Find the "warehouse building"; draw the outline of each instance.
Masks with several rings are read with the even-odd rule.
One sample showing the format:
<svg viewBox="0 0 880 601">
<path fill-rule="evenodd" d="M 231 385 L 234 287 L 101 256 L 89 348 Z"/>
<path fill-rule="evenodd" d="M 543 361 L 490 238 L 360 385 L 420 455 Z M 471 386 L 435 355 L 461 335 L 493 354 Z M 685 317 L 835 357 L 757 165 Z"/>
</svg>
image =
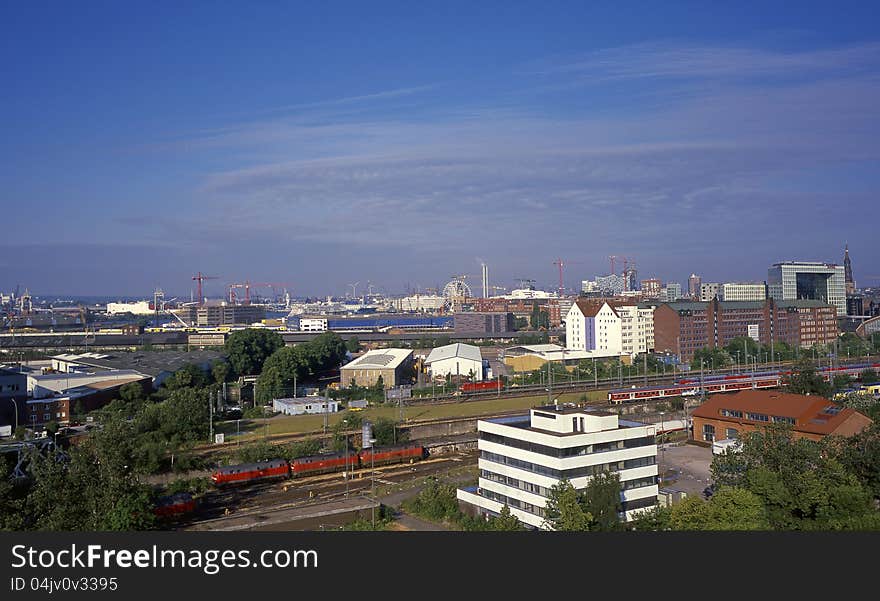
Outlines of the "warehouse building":
<svg viewBox="0 0 880 601">
<path fill-rule="evenodd" d="M 454 314 L 454 329 L 455 333 L 466 333 L 483 334 L 488 333 L 499 334 L 510 333 L 514 331 L 514 317 L 513 313 L 505 312 L 460 312 Z"/>
<path fill-rule="evenodd" d="M 464 511 L 478 516 L 499 515 L 505 504 L 522 523 L 534 528 L 544 528 L 545 509 L 550 489 L 565 478 L 578 490 L 583 490 L 594 475 L 604 472 L 617 473 L 621 483 L 621 519 L 630 520 L 640 511 L 653 507 L 657 502 L 658 490 L 656 457 L 655 426 L 620 419 L 616 413 L 590 410 L 572 405 L 550 405 L 530 410 L 526 415 L 478 420 L 479 475 L 478 486 L 457 490 L 457 496 Z"/>
<path fill-rule="evenodd" d="M 458 343 L 447 345 L 432 349 L 424 363 L 428 367 L 433 378 L 450 376 L 465 376 L 474 381 L 482 381 L 484 377 L 484 363 L 479 347 Z"/>
<path fill-rule="evenodd" d="M 254 305 L 235 305 L 225 304 L 207 304 L 182 308 L 173 312 L 185 322 L 195 327 L 215 327 L 226 325 L 244 324 L 248 325 L 260 322 L 265 318 L 265 308 Z"/>
<path fill-rule="evenodd" d="M 350 387 L 353 383 L 359 386 L 374 386 L 381 376 L 385 389 L 411 383 L 413 360 L 412 351 L 408 349 L 402 349 L 389 348 L 369 351 L 341 368 L 341 387 Z"/>
</svg>

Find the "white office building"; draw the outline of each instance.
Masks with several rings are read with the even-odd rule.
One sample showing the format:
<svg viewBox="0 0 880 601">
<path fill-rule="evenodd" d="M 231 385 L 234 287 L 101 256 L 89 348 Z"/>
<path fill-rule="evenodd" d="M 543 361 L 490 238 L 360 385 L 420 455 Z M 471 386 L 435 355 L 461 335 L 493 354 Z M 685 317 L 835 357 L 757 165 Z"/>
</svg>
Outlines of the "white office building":
<svg viewBox="0 0 880 601">
<path fill-rule="evenodd" d="M 478 515 L 499 515 L 505 504 L 522 523 L 535 528 L 544 528 L 544 513 L 550 489 L 565 478 L 578 490 L 583 490 L 594 475 L 604 472 L 617 473 L 621 483 L 621 519 L 629 521 L 639 512 L 652 507 L 657 503 L 658 492 L 655 435 L 657 426 L 619 419 L 618 414 L 571 406 L 549 406 L 533 409 L 526 415 L 478 420 L 479 475 L 478 486 L 457 490 L 457 499 Z"/>
<path fill-rule="evenodd" d="M 328 322 L 327 318 L 315 317 L 298 317 L 298 330 L 304 332 L 325 332 L 328 328 Z M 287 324 L 291 323 L 290 317 Z"/>
<path fill-rule="evenodd" d="M 621 353 L 633 356 L 654 350 L 654 321 L 653 316 L 655 305 L 618 305 L 614 307 L 621 320 Z"/>
<path fill-rule="evenodd" d="M 762 283 L 724 283 L 722 286 L 719 300 L 728 301 L 762 301 L 766 300 L 766 286 Z"/>
<path fill-rule="evenodd" d="M 830 264 L 817 262 L 806 262 L 789 261 L 774 264 L 768 271 L 768 293 L 774 300 L 818 300 L 836 307 L 838 316 L 846 316 L 846 296 L 845 269 L 843 265 Z"/>
<path fill-rule="evenodd" d="M 432 349 L 425 361 L 425 365 L 429 368 L 432 377 L 445 377 L 446 375 L 471 377 L 475 381 L 483 381 L 483 361 L 480 349 L 476 346 L 458 343 L 447 345 Z"/>
</svg>

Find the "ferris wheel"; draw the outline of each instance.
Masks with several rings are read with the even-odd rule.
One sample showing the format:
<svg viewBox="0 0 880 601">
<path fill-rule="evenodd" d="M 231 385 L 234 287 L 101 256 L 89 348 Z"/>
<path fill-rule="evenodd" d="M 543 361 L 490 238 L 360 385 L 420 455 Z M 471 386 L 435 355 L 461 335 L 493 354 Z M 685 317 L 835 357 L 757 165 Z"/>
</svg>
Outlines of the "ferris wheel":
<svg viewBox="0 0 880 601">
<path fill-rule="evenodd" d="M 465 298 L 473 296 L 472 295 L 470 288 L 464 280 L 466 276 L 453 276 L 453 279 L 444 286 L 443 291 L 443 296 L 448 300 L 452 300 Z"/>
</svg>

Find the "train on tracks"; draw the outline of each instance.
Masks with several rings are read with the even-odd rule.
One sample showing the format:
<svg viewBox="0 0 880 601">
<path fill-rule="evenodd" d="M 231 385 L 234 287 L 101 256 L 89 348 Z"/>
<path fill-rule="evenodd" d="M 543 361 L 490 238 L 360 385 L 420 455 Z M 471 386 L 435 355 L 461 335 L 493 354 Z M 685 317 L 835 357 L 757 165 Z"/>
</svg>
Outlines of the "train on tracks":
<svg viewBox="0 0 880 601">
<path fill-rule="evenodd" d="M 615 389 L 608 392 L 608 402 L 615 403 L 659 399 L 683 396 L 696 396 L 704 391 L 708 394 L 726 392 L 734 392 L 739 390 L 775 388 L 780 387 L 785 379 L 794 373 L 790 370 L 785 371 L 773 371 L 739 374 L 716 375 L 701 377 L 682 378 L 671 384 L 637 388 L 638 387 Z M 857 378 L 864 369 L 880 369 L 880 363 L 865 363 L 835 367 L 826 367 L 816 370 L 828 382 L 834 377 L 840 375 Z"/>
<path fill-rule="evenodd" d="M 191 513 L 196 510 L 196 503 L 192 495 L 188 493 L 183 492 L 172 495 L 161 497 L 157 500 L 153 510 L 155 516 L 159 518 L 171 518 Z"/>
<path fill-rule="evenodd" d="M 427 450 L 422 445 L 406 444 L 387 447 L 374 447 L 351 453 L 336 453 L 303 457 L 288 461 L 284 459 L 275 459 L 256 463 L 227 466 L 217 469 L 211 476 L 212 482 L 217 486 L 246 483 L 277 478 L 293 478 L 335 472 L 349 471 L 355 469 L 399 463 L 419 461 L 427 457 Z"/>
</svg>

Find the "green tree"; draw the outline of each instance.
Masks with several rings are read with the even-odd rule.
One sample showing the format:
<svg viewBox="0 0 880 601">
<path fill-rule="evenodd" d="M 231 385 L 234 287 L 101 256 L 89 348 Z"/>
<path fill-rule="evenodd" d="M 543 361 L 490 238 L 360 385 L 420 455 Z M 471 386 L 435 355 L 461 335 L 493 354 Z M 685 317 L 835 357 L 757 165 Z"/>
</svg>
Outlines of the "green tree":
<svg viewBox="0 0 880 601">
<path fill-rule="evenodd" d="M 868 428 L 850 437 L 829 439 L 829 444 L 834 451 L 836 457 L 846 469 L 850 473 L 854 474 L 862 484 L 870 490 L 874 498 L 880 499 L 880 425 L 876 421 Z"/>
<path fill-rule="evenodd" d="M 498 516 L 492 516 L 489 520 L 487 529 L 494 531 L 521 531 L 525 529 L 519 519 L 511 513 L 509 506 L 506 503 L 502 508 Z"/>
<path fill-rule="evenodd" d="M 176 390 L 184 388 L 200 388 L 208 385 L 208 377 L 204 371 L 198 366 L 194 364 L 187 364 L 176 372 L 165 381 L 165 388 L 169 390 Z"/>
<path fill-rule="evenodd" d="M 353 336 L 346 341 L 346 349 L 350 352 L 354 354 L 359 352 L 361 348 L 361 345 L 357 336 Z"/>
<path fill-rule="evenodd" d="M 619 475 L 615 473 L 603 472 L 592 476 L 580 496 L 580 502 L 585 512 L 591 516 L 590 530 L 613 531 L 623 529 L 618 516 L 618 512 L 622 511 L 621 498 L 621 488 Z"/>
<path fill-rule="evenodd" d="M 132 406 L 137 406 L 147 399 L 142 384 L 138 382 L 131 382 L 122 386 L 119 391 L 119 398 L 126 404 Z"/>
<path fill-rule="evenodd" d="M 426 479 L 424 486 L 416 497 L 403 503 L 404 509 L 416 515 L 435 521 L 449 521 L 458 522 L 462 516 L 457 500 L 456 489 L 453 485 L 443 483 L 433 476 Z"/>
<path fill-rule="evenodd" d="M 373 421 L 372 432 L 378 446 L 386 446 L 399 443 L 404 442 L 408 439 L 408 432 L 400 430 L 398 422 L 388 418 L 380 417 Z"/>
<path fill-rule="evenodd" d="M 218 359 L 213 362 L 211 371 L 214 381 L 219 384 L 226 382 L 231 372 L 231 365 L 224 359 Z"/>
<path fill-rule="evenodd" d="M 544 528 L 556 531 L 588 531 L 593 520 L 593 516 L 585 511 L 581 503 L 580 496 L 569 481 L 564 479 L 550 489 L 545 507 L 545 515 Z"/>
<path fill-rule="evenodd" d="M 34 450 L 30 458 L 31 482 L 23 508 L 26 529 L 49 530 L 81 530 L 86 531 L 107 530 L 124 531 L 150 529 L 154 523 L 150 488 L 139 482 L 134 469 L 133 448 L 135 444 L 131 423 L 116 418 L 105 423 L 83 442 L 69 449 L 69 460 L 64 460 L 56 451 L 45 455 Z"/>
<path fill-rule="evenodd" d="M 797 362 L 792 370 L 792 374 L 784 378 L 783 386 L 786 391 L 795 394 L 813 394 L 826 397 L 830 396 L 831 386 L 822 377 L 817 371 L 814 363 L 809 358 L 804 358 Z"/>
<path fill-rule="evenodd" d="M 739 453 L 729 453 L 714 459 L 711 468 L 713 479 L 719 486 L 738 486 L 756 495 L 764 505 L 769 525 L 776 529 L 833 529 L 852 528 L 864 524 L 874 511 L 871 501 L 871 492 L 848 470 L 829 439 L 820 442 L 794 437 L 791 427 L 775 424 L 741 436 L 742 448 Z"/>
<path fill-rule="evenodd" d="M 872 384 L 880 381 L 878 377 L 877 371 L 872 368 L 867 368 L 861 372 L 859 378 L 862 384 Z"/>
<path fill-rule="evenodd" d="M 234 332 L 230 334 L 225 343 L 225 349 L 234 375 L 238 376 L 245 375 L 258 375 L 262 370 L 264 361 L 280 348 L 284 346 L 284 342 L 280 334 L 271 330 L 250 328 Z"/>
</svg>

